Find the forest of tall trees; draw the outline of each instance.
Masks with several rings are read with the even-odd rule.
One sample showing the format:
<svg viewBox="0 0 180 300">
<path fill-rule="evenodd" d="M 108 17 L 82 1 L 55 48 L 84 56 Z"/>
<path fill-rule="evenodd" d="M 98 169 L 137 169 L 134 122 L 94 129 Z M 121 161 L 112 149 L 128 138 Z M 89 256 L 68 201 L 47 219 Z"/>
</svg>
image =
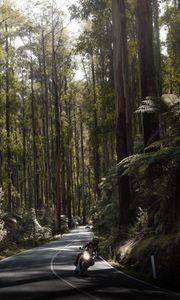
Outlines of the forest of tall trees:
<svg viewBox="0 0 180 300">
<path fill-rule="evenodd" d="M 22 9 L 17 8 L 14 1 L 3 0 L 0 5 L 0 190 L 0 239 L 1 243 L 9 234 L 16 242 L 20 241 L 13 232 L 20 233 L 19 239 L 31 234 L 30 221 L 39 228 L 48 228 L 54 233 L 61 233 L 78 224 L 93 223 L 97 231 L 115 237 L 126 237 L 132 227 L 139 232 L 144 230 L 159 234 L 176 234 L 180 227 L 180 111 L 179 104 L 180 86 L 179 82 L 180 48 L 180 1 L 140 0 L 81 0 L 68 3 L 71 20 L 79 22 L 80 31 L 76 39 L 72 38 L 67 27 L 67 17 L 63 11 L 64 4 L 60 5 L 55 0 L 27 1 Z M 81 78 L 77 79 L 76 72 L 81 68 Z M 162 38 L 162 32 L 167 34 Z"/>
<path fill-rule="evenodd" d="M 100 42 L 100 46 L 93 46 L 96 36 L 89 37 L 90 32 L 88 28 L 91 23 L 84 22 L 84 33 L 72 44 L 71 38 L 64 24 L 66 19 L 62 11 L 55 2 L 42 1 L 38 3 L 33 1 L 22 11 L 18 10 L 11 1 L 4 1 L 1 5 L 1 124 L 0 138 L 1 142 L 0 157 L 1 161 L 0 172 L 0 180 L 2 192 L 1 206 L 2 214 L 9 218 L 26 215 L 33 210 L 35 215 L 45 224 L 49 221 L 55 232 L 63 232 L 66 220 L 70 229 L 77 221 L 86 223 L 90 215 L 90 209 L 98 200 L 100 196 L 99 183 L 103 174 L 107 173 L 111 163 L 115 162 L 115 146 L 113 112 L 113 87 L 111 23 L 110 4 L 106 8 L 107 14 L 97 34 L 101 35 L 102 31 L 107 25 L 107 31 Z M 81 57 L 85 80 L 75 80 L 76 56 Z"/>
</svg>

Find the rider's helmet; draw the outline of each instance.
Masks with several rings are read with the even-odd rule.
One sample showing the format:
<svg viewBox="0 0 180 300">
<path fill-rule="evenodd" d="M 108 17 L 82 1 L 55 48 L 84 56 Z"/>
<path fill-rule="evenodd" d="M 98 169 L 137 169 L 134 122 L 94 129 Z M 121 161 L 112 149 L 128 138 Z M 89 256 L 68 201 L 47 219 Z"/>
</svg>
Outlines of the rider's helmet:
<svg viewBox="0 0 180 300">
<path fill-rule="evenodd" d="M 96 245 L 100 244 L 99 243 L 99 241 L 96 237 L 92 239 L 92 243 Z"/>
</svg>

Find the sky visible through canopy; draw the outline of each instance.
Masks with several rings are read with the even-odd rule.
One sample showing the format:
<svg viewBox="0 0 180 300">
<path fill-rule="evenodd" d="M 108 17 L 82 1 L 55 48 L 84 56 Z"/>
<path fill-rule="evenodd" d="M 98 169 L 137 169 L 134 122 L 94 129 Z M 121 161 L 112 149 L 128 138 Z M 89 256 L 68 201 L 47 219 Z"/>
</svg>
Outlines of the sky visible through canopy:
<svg viewBox="0 0 180 300">
<path fill-rule="evenodd" d="M 36 15 L 39 11 L 40 12 L 38 7 L 42 2 L 46 2 L 50 4 L 51 5 L 53 4 L 58 7 L 58 9 L 62 11 L 65 15 L 63 20 L 64 26 L 69 32 L 71 39 L 75 41 L 79 34 L 80 30 L 81 26 L 82 27 L 78 21 L 74 19 L 70 19 L 70 14 L 68 9 L 70 5 L 74 4 L 78 4 L 78 0 L 48 0 L 44 1 L 26 0 L 11 0 L 16 6 L 19 9 L 23 12 L 27 11 L 27 7 L 31 7 L 31 9 Z M 77 69 L 75 73 L 75 78 L 76 80 L 80 80 L 84 78 L 84 75 L 80 66 L 82 64 L 79 62 Z M 21 43 L 20 39 L 17 39 L 16 43 L 17 47 Z M 80 57 L 78 56 L 77 55 L 76 61 L 80 61 Z"/>
<path fill-rule="evenodd" d="M 80 28 L 83 26 L 76 20 L 70 20 L 70 14 L 68 8 L 70 5 L 74 4 L 78 4 L 79 0 L 47 0 L 47 3 L 57 5 L 57 6 L 65 15 L 64 22 L 64 26 L 70 33 L 72 39 L 75 40 L 78 36 L 80 32 Z M 26 0 L 11 0 L 12 2 L 16 4 L 17 8 L 22 9 L 20 10 L 25 11 L 26 7 L 30 5 L 36 14 L 38 11 L 38 4 L 42 3 L 44 1 Z M 165 26 L 164 26 L 160 28 L 160 37 L 163 42 L 166 40 L 167 32 Z M 76 72 L 76 80 L 84 78 L 83 77 L 82 71 L 79 67 Z M 160 15 L 163 13 L 164 9 L 165 3 L 161 3 L 160 6 Z M 164 45 L 161 50 L 162 50 L 163 55 L 167 53 L 166 48 Z M 4 1 L 0 0 L 0 3 Z"/>
<path fill-rule="evenodd" d="M 67 23 L 67 27 L 68 29 L 72 34 L 73 35 L 78 35 L 79 25 L 79 23 L 75 20 L 70 20 L 70 15 L 68 9 L 69 6 L 73 4 L 78 4 L 78 0 L 55 0 L 57 1 L 51 0 L 47 0 L 47 4 L 48 2 L 51 4 L 54 2 L 60 10 L 61 10 L 65 13 L 67 17 L 65 21 L 65 27 Z M 41 1 L 23 0 L 15 0 L 12 2 L 15 2 L 17 7 L 21 9 L 23 12 L 27 6 L 27 5 L 35 3 L 41 3 Z M 34 10 L 36 13 L 38 9 L 38 5 L 34 5 Z M 0 1 L 1 3 L 1 0 Z"/>
<path fill-rule="evenodd" d="M 59 8 L 63 11 L 64 11 L 67 16 L 67 25 L 68 29 L 72 34 L 76 36 L 78 35 L 79 27 L 80 27 L 78 21 L 76 20 L 71 20 L 70 22 L 70 17 L 69 13 L 68 8 L 71 4 L 78 4 L 79 1 L 77 0 L 61 0 L 53 1 L 55 0 L 50 0 L 49 3 L 55 2 Z M 35 1 L 29 0 L 14 0 L 16 3 L 17 7 L 23 10 L 26 6 L 28 3 L 32 3 Z M 166 38 L 166 31 L 164 27 L 162 27 L 160 31 L 161 39 L 164 41 Z M 161 3 L 160 6 L 160 10 L 163 11 L 165 3 Z M 38 7 L 37 4 L 34 8 L 35 12 L 38 8 Z M 42 1 L 36 1 L 37 3 Z M 0 1 L 1 3 L 1 0 Z M 47 1 L 48 3 L 48 0 Z"/>
</svg>

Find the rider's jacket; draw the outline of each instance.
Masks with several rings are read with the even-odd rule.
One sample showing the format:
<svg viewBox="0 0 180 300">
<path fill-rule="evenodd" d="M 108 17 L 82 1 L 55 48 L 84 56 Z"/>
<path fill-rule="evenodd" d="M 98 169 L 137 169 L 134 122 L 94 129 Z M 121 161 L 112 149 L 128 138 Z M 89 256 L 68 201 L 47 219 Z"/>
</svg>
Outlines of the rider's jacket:
<svg viewBox="0 0 180 300">
<path fill-rule="evenodd" d="M 85 243 L 84 249 L 89 249 L 87 250 L 91 252 L 92 250 L 92 254 L 94 251 L 96 254 L 97 255 L 99 251 L 99 248 L 97 243 L 94 243 L 92 241 L 88 242 L 86 245 Z"/>
</svg>

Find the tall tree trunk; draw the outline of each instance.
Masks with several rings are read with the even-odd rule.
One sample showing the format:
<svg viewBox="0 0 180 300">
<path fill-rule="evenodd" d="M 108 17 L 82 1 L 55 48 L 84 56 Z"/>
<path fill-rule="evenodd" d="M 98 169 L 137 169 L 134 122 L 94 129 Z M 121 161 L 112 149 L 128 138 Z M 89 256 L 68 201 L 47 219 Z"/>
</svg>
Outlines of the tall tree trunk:
<svg viewBox="0 0 180 300">
<path fill-rule="evenodd" d="M 119 162 L 128 155 L 128 146 L 127 123 L 127 109 L 128 101 L 127 97 L 128 93 L 127 88 L 127 83 L 124 82 L 127 77 L 127 61 L 124 50 L 126 46 L 124 40 L 126 38 L 121 36 L 126 32 L 123 26 L 125 26 L 123 13 L 125 13 L 124 8 L 124 1 L 120 0 L 112 0 L 113 27 L 113 40 L 114 50 L 113 54 L 114 64 L 114 77 L 115 95 L 116 117 L 116 146 L 117 158 Z M 127 176 L 121 176 L 121 174 L 118 174 L 118 184 L 119 206 L 119 226 L 126 225 L 130 223 L 128 209 L 130 201 L 130 191 L 129 180 Z"/>
<path fill-rule="evenodd" d="M 123 81 L 122 85 L 125 103 L 126 111 L 126 119 L 127 149 L 127 154 L 130 155 L 133 153 L 133 149 L 132 130 L 132 99 L 130 98 L 129 85 L 128 63 L 128 53 L 127 40 L 126 19 L 125 3 L 124 0 L 121 0 L 119 6 L 120 4 L 120 17 L 121 25 L 120 29 L 121 33 L 120 37 L 121 43 L 122 63 L 122 75 Z"/>
<path fill-rule="evenodd" d="M 22 92 L 22 102 L 23 100 L 22 106 L 23 104 L 22 111 L 22 126 L 23 144 L 23 170 L 22 174 L 23 176 L 22 180 L 23 184 L 23 196 L 24 204 L 25 208 L 28 208 L 27 197 L 27 186 L 26 188 L 27 182 L 27 174 L 26 170 L 27 168 L 26 151 L 26 135 L 25 118 L 25 102 L 24 95 Z M 24 81 L 22 78 L 22 84 Z M 23 74 L 22 77 L 23 78 Z"/>
<path fill-rule="evenodd" d="M 136 60 L 135 55 L 132 59 L 130 67 L 130 95 L 132 102 L 132 110 L 135 111 L 135 102 L 137 93 L 136 92 Z M 134 130 L 132 136 L 136 135 L 137 131 L 137 125 L 136 123 L 138 122 L 133 122 L 133 126 L 132 126 Z"/>
<path fill-rule="evenodd" d="M 77 124 L 75 109 L 74 110 L 74 127 L 75 143 L 75 147 L 76 165 L 76 190 L 77 208 L 77 213 L 79 217 L 81 216 L 81 212 L 80 208 L 81 204 L 80 187 L 80 167 L 79 150 L 79 136 L 77 128 L 78 127 Z"/>
<path fill-rule="evenodd" d="M 103 142 L 103 160 L 102 165 L 103 175 L 107 174 L 110 167 L 109 150 L 109 133 L 106 133 L 106 135 L 104 131 Z M 105 128 L 105 124 L 107 117 L 106 109 L 105 108 L 103 104 L 102 111 L 102 123 L 104 126 Z"/>
<path fill-rule="evenodd" d="M 102 113 L 102 125 L 105 129 L 106 125 L 107 115 L 107 110 L 105 101 L 106 97 L 105 92 L 106 94 L 105 83 L 105 59 L 103 51 L 103 49 L 101 49 L 100 54 L 100 66 L 101 70 L 100 75 L 101 73 L 100 84 L 101 89 L 102 105 L 102 109 L 101 107 Z M 109 168 L 110 164 L 109 159 L 109 134 L 105 134 L 104 132 L 103 139 L 103 156 L 102 167 L 103 175 L 108 173 Z"/>
<path fill-rule="evenodd" d="M 50 117 L 50 129 L 49 127 L 50 135 L 50 172 L 51 176 L 50 180 L 51 198 L 52 203 L 56 203 L 56 169 L 55 171 L 56 161 L 55 136 L 55 131 L 54 120 L 53 118 L 55 114 L 54 109 L 53 96 L 50 96 L 49 99 Z"/>
<path fill-rule="evenodd" d="M 80 108 L 80 126 L 81 142 L 81 158 L 82 174 L 82 200 L 83 216 L 83 224 L 87 223 L 86 222 L 86 207 L 85 190 L 85 173 L 84 156 L 84 143 L 83 139 L 84 137 L 83 128 L 82 111 Z"/>
<path fill-rule="evenodd" d="M 39 178 L 38 174 L 37 155 L 36 136 L 36 129 L 35 110 L 35 102 L 34 83 L 34 78 L 33 65 L 32 56 L 31 59 L 30 65 L 31 79 L 31 106 L 32 124 L 32 130 L 33 148 L 33 187 L 34 192 L 33 197 L 34 198 L 32 204 L 34 206 L 31 206 L 37 210 L 39 207 L 38 200 L 39 202 Z"/>
<path fill-rule="evenodd" d="M 137 0 L 137 16 L 138 38 L 138 42 L 140 63 L 141 83 L 141 96 L 143 100 L 148 96 L 153 97 L 157 97 L 158 93 L 157 94 L 157 89 L 155 69 L 153 47 L 152 21 L 151 1 L 147 0 L 141 1 L 142 0 Z M 143 116 L 144 141 L 144 146 L 146 146 L 150 143 L 158 139 L 159 139 L 159 115 L 156 113 L 144 113 Z"/>
<path fill-rule="evenodd" d="M 77 202 L 76 193 L 77 189 L 76 182 L 76 172 L 75 165 L 76 165 L 75 161 L 76 157 L 75 159 L 75 152 L 74 155 L 72 157 L 72 196 L 73 194 L 72 203 L 72 210 L 73 216 L 77 216 Z"/>
<path fill-rule="evenodd" d="M 11 185 L 11 159 L 10 140 L 10 98 L 9 92 L 10 88 L 9 71 L 9 49 L 8 30 L 8 26 L 6 22 L 5 23 L 6 41 L 5 52 L 6 50 L 6 125 L 7 143 L 7 176 L 8 180 L 7 187 L 8 207 L 8 209 L 11 213 L 12 208 L 12 204 Z"/>
<path fill-rule="evenodd" d="M 61 178 L 61 194 L 62 208 L 62 212 L 65 216 L 66 215 L 66 211 L 67 197 L 67 191 L 65 182 L 67 177 L 66 171 L 66 167 L 65 164 L 66 163 L 65 158 L 65 148 L 64 141 L 62 138 L 61 145 L 61 153 L 62 151 L 61 160 L 62 158 L 61 165 L 61 171 L 62 169 L 61 175 L 62 173 Z"/>
<path fill-rule="evenodd" d="M 41 175 L 40 180 L 40 195 L 41 193 L 40 199 L 42 199 L 41 201 L 41 205 L 48 207 L 47 202 L 47 178 L 46 159 L 46 141 L 45 124 L 45 120 L 44 101 L 44 87 L 43 82 L 44 82 L 42 74 L 42 66 L 41 57 L 39 54 L 39 68 L 41 88 L 41 98 L 42 102 L 41 103 L 43 109 L 42 116 L 41 126 L 40 127 L 42 132 L 43 140 L 43 170 L 44 176 L 43 180 Z M 42 195 L 45 196 L 43 200 Z M 44 200 L 45 198 L 45 202 L 44 204 Z"/>
<path fill-rule="evenodd" d="M 59 99 L 58 78 L 57 73 L 56 54 L 55 50 L 54 23 L 52 19 L 52 78 L 54 95 L 55 111 L 55 129 L 56 157 L 56 228 L 57 232 L 61 232 L 61 217 L 60 219 L 61 213 L 61 204 L 62 206 L 61 199 L 61 150 L 60 129 L 60 106 Z"/>
<path fill-rule="evenodd" d="M 68 223 L 68 227 L 71 228 L 72 226 L 72 150 L 71 143 L 72 141 L 70 140 L 68 144 L 69 147 L 68 148 L 66 151 L 66 162 L 67 184 L 67 209 Z M 65 76 L 64 81 L 64 87 L 65 103 L 65 107 L 66 113 L 68 120 L 70 133 L 69 131 L 69 134 L 73 133 L 72 132 L 72 128 L 71 113 L 70 105 L 71 107 L 71 100 L 67 101 L 66 99 L 67 95 L 67 80 Z"/>
<path fill-rule="evenodd" d="M 158 2 L 157 0 L 153 0 L 152 3 L 153 10 L 154 28 L 154 34 L 155 46 L 154 50 L 155 66 L 156 73 L 157 87 L 157 93 L 159 97 L 162 95 L 162 78 L 161 59 L 160 43 L 159 24 L 159 9 Z"/>
<path fill-rule="evenodd" d="M 67 211 L 68 223 L 68 227 L 71 228 L 72 224 L 72 214 L 71 209 L 72 211 L 71 203 L 72 205 L 71 201 L 72 203 L 71 198 L 72 200 L 71 187 L 72 182 L 71 179 L 71 170 L 70 172 L 71 167 L 70 163 L 70 159 L 68 151 L 66 151 L 66 167 L 67 179 L 66 177 L 67 185 Z"/>
<path fill-rule="evenodd" d="M 55 133 L 54 118 L 53 118 L 55 114 L 54 111 L 54 105 L 53 100 L 54 100 L 52 95 L 49 96 L 49 101 L 50 117 L 49 121 L 50 129 L 49 127 L 50 145 L 49 151 L 50 159 L 50 175 L 51 173 L 50 182 L 51 197 L 51 201 L 52 203 L 56 203 L 56 190 L 55 186 L 56 176 L 55 167 L 56 163 L 56 159 L 55 140 Z"/>
<path fill-rule="evenodd" d="M 33 164 L 31 159 L 28 160 L 27 172 L 28 188 L 28 194 L 27 192 L 28 196 L 28 208 L 30 208 L 30 209 L 34 207 L 34 203 L 33 198 L 34 195 L 33 190 L 33 180 L 34 182 L 33 175 L 33 168 L 32 164 Z M 28 137 L 27 144 L 31 145 L 30 144 L 30 140 L 31 140 L 30 136 L 30 132 L 28 132 Z M 31 155 L 30 156 L 31 158 Z"/>
<path fill-rule="evenodd" d="M 95 69 L 93 57 L 93 55 L 92 53 L 91 62 L 92 75 L 93 89 L 93 100 L 94 108 L 93 112 L 94 118 L 94 132 L 96 136 L 96 141 L 93 146 L 94 152 L 94 167 L 95 185 L 95 200 L 97 200 L 97 197 L 100 196 L 100 191 L 98 185 L 99 185 L 100 177 L 100 164 L 99 147 L 99 143 L 98 124 L 97 109 L 96 104 L 97 106 L 96 88 Z"/>
<path fill-rule="evenodd" d="M 51 191 L 50 188 L 50 163 L 49 144 L 49 121 L 48 112 L 49 108 L 48 89 L 47 79 L 46 62 L 45 43 L 44 31 L 42 31 L 42 41 L 43 59 L 43 73 L 44 91 L 44 106 L 45 124 L 45 160 L 46 178 L 46 192 L 45 196 L 47 208 L 49 205 Z"/>
<path fill-rule="evenodd" d="M 88 170 L 88 208 L 90 212 L 91 204 L 91 172 L 89 167 Z"/>
</svg>

